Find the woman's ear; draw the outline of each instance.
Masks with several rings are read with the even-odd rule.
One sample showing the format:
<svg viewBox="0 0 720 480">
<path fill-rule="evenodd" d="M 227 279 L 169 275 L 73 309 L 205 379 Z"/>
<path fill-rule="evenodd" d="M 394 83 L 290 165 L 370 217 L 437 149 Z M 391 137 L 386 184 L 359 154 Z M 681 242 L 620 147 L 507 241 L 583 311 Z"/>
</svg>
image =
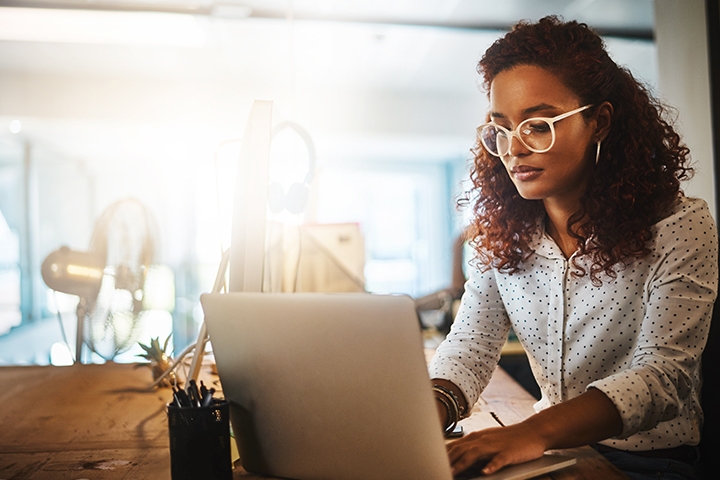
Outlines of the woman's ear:
<svg viewBox="0 0 720 480">
<path fill-rule="evenodd" d="M 614 110 L 612 104 L 609 102 L 605 101 L 598 106 L 596 117 L 596 122 L 595 141 L 603 141 L 608 134 L 611 126 Z"/>
</svg>

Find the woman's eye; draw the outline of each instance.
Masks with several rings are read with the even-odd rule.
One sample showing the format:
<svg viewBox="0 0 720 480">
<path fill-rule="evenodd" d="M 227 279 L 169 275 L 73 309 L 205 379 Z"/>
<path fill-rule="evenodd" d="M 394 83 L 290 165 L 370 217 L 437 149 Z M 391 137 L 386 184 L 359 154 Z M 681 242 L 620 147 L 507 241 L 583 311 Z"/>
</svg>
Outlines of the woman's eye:
<svg viewBox="0 0 720 480">
<path fill-rule="evenodd" d="M 534 133 L 545 133 L 550 131 L 550 126 L 547 122 L 541 121 L 535 122 L 530 122 L 523 124 L 521 130 L 521 134 L 528 135 Z"/>
</svg>

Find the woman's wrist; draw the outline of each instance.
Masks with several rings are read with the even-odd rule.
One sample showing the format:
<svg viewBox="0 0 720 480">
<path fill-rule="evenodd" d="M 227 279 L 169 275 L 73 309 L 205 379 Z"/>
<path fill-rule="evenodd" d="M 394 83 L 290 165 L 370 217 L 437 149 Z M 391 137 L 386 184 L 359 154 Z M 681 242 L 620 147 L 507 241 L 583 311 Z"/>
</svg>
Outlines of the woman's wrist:
<svg viewBox="0 0 720 480">
<path fill-rule="evenodd" d="M 433 386 L 433 391 L 437 398 L 442 398 L 451 404 L 452 409 L 451 409 L 456 421 L 463 418 L 467 417 L 467 410 L 465 402 L 461 403 L 459 397 L 454 390 L 443 385 L 436 383 Z"/>
<path fill-rule="evenodd" d="M 521 423 L 524 431 L 531 432 L 542 445 L 543 452 L 555 448 L 561 448 L 560 446 L 563 442 L 563 430 L 557 420 L 557 416 L 547 411 L 542 411 L 529 417 Z"/>
<path fill-rule="evenodd" d="M 440 379 L 432 379 L 434 398 L 438 404 L 438 409 L 444 431 L 447 434 L 455 429 L 459 420 L 468 416 L 468 412 L 467 403 L 457 387 L 449 381 Z"/>
<path fill-rule="evenodd" d="M 439 399 L 435 396 L 435 401 L 437 408 L 438 415 L 440 422 L 442 428 L 445 429 L 447 425 L 449 415 L 447 406 Z"/>
<path fill-rule="evenodd" d="M 615 407 L 605 394 L 596 389 L 592 388 L 581 395 L 541 411 L 522 422 L 524 428 L 538 437 L 539 441 L 543 442 L 545 449 L 572 448 L 594 443 L 620 434 L 622 430 L 622 420 Z"/>
<path fill-rule="evenodd" d="M 441 396 L 436 395 L 435 399 L 441 406 L 438 411 L 442 411 L 441 418 L 443 430 L 446 434 L 454 429 L 457 424 L 459 417 L 457 410 L 458 409 L 451 404 L 447 399 Z"/>
<path fill-rule="evenodd" d="M 437 397 L 440 393 L 435 393 L 437 389 L 442 391 L 451 396 L 456 403 L 460 417 L 464 418 L 470 415 L 470 408 L 462 391 L 453 383 L 451 381 L 439 378 L 433 378 L 431 381 L 433 387 L 433 391 Z"/>
</svg>

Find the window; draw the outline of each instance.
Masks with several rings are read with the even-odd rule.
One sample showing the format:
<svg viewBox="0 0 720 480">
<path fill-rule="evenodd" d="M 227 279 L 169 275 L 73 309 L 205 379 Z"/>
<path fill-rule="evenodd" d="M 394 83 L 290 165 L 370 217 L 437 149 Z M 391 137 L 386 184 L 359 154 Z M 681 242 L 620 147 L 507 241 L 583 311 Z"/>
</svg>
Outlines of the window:
<svg viewBox="0 0 720 480">
<path fill-rule="evenodd" d="M 372 163 L 328 167 L 323 170 L 317 181 L 317 221 L 323 223 L 359 222 L 365 238 L 366 252 L 366 290 L 377 293 L 405 293 L 415 296 L 446 287 L 449 283 L 453 199 L 448 187 L 448 169 L 446 164 L 433 164 L 421 165 L 402 163 L 379 164 Z"/>
</svg>

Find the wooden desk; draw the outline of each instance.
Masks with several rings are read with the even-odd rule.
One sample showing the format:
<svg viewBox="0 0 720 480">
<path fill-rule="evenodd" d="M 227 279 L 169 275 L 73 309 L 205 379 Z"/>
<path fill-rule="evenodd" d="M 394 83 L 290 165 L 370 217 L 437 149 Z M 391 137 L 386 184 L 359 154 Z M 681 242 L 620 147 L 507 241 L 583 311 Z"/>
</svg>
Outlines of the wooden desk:
<svg viewBox="0 0 720 480">
<path fill-rule="evenodd" d="M 533 404 L 537 401 L 502 369 L 498 368 L 495 372 L 490 383 L 483 393 L 481 401 L 474 406 L 473 412 L 494 412 L 505 425 L 516 423 L 521 421 L 534 413 Z M 628 478 L 611 464 L 601 455 L 589 446 L 565 450 L 558 450 L 557 453 L 571 455 L 577 457 L 577 463 L 572 466 L 539 478 L 559 480 L 582 479 L 590 480 L 619 479 L 624 479 Z"/>
<path fill-rule="evenodd" d="M 119 479 L 156 480 L 170 479 L 169 442 L 165 406 L 172 398 L 171 389 L 143 390 L 151 381 L 150 369 L 110 363 L 105 365 L 83 365 L 67 367 L 0 367 L 0 480 Z"/>
<path fill-rule="evenodd" d="M 79 480 L 83 479 L 170 480 L 169 442 L 165 407 L 171 398 L 170 388 L 148 391 L 143 388 L 150 383 L 150 369 L 110 363 L 105 365 L 84 365 L 68 367 L 0 367 L 0 480 Z M 506 424 L 520 420 L 531 411 L 532 398 L 500 369 L 484 395 L 486 403 L 475 408 L 493 410 Z M 571 450 L 579 459 L 579 464 L 545 478 L 564 479 L 578 478 L 607 480 L 624 477 L 591 448 Z M 235 472 L 235 479 L 265 478 L 247 474 L 239 467 Z M 217 378 L 204 371 L 206 382 L 217 382 Z"/>
</svg>

